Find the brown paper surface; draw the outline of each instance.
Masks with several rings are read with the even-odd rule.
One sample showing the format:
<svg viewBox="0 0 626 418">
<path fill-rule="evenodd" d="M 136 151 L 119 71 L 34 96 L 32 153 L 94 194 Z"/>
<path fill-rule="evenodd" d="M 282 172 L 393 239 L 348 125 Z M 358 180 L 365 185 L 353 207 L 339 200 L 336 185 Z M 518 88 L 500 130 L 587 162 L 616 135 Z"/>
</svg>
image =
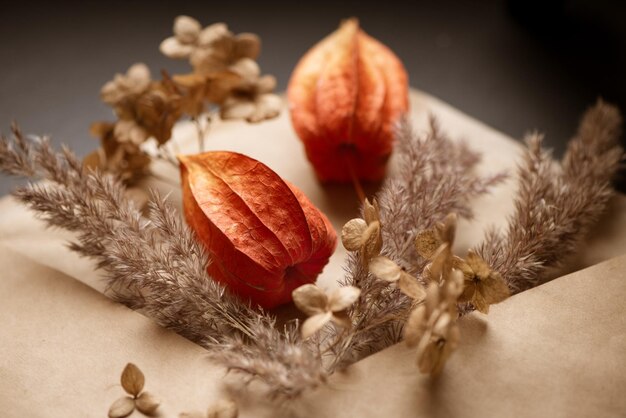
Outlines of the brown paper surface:
<svg viewBox="0 0 626 418">
<path fill-rule="evenodd" d="M 626 258 L 622 257 L 518 295 L 492 309 L 488 318 L 476 313 L 462 321 L 463 340 L 440 379 L 434 382 L 417 374 L 412 353 L 399 345 L 359 362 L 344 375 L 333 376 L 329 386 L 279 409 L 256 402 L 244 406 L 243 416 L 519 416 L 575 416 L 624 414 L 626 333 L 624 309 Z M 65 249 L 71 234 L 48 229 L 9 197 L 0 200 L 0 393 L 0 417 L 105 416 L 109 404 L 123 393 L 118 383 L 121 370 L 128 360 L 137 363 L 147 375 L 147 389 L 164 399 L 164 416 L 170 416 L 187 409 L 205 409 L 216 396 L 223 371 L 209 364 L 203 349 L 152 324 L 149 319 L 109 301 L 89 287 L 102 291 L 105 285 L 89 260 L 82 259 Z M 320 187 L 289 124 L 287 112 L 278 119 L 258 125 L 219 121 L 211 130 L 208 148 L 239 151 L 258 159 L 301 188 L 330 218 L 337 230 L 356 213 L 356 200 L 349 186 Z M 422 92 L 411 92 L 412 119 L 418 130 L 424 128 L 429 111 L 439 118 L 443 130 L 455 138 L 464 139 L 485 156 L 480 171 L 513 170 L 521 149 L 518 143 Z M 621 195 L 612 202 L 611 210 L 567 268 L 574 270 L 626 253 L 626 199 Z M 502 226 L 511 210 L 514 178 L 474 202 L 476 220 L 460 224 L 456 251 L 461 252 L 480 240 L 486 225 Z M 340 247 L 318 281 L 324 286 L 333 286 L 341 275 L 345 251 Z M 191 153 L 196 143 L 194 127 L 183 123 L 176 127 L 175 139 L 180 148 Z M 169 167 L 159 166 L 159 174 L 177 181 L 177 173 Z M 173 190 L 167 182 L 151 180 L 150 184 L 166 192 Z M 174 187 L 173 200 L 178 202 L 180 194 Z"/>
</svg>

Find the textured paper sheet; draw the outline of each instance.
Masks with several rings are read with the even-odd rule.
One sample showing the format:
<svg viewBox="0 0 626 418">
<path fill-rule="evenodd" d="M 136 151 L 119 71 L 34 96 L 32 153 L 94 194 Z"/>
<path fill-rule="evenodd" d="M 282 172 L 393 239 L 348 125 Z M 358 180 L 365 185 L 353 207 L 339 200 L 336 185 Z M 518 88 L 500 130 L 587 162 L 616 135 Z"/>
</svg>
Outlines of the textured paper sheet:
<svg viewBox="0 0 626 418">
<path fill-rule="evenodd" d="M 360 362 L 346 374 L 333 377 L 329 386 L 277 411 L 272 407 L 244 407 L 243 416 L 511 416 L 600 416 L 625 414 L 626 311 L 624 307 L 626 258 L 622 257 L 518 295 L 492 309 L 488 318 L 476 313 L 462 321 L 463 343 L 437 382 L 418 376 L 412 353 L 399 345 Z M 0 201 L 0 417 L 105 416 L 108 405 L 122 393 L 117 380 L 126 361 L 136 362 L 147 374 L 147 388 L 165 400 L 164 416 L 174 416 L 185 409 L 204 409 L 215 397 L 224 372 L 210 364 L 203 349 L 153 325 L 149 319 L 111 302 L 98 293 L 105 286 L 89 260 L 81 259 L 64 248 L 71 235 L 46 228 L 9 197 Z M 253 126 L 232 122 L 215 124 L 209 138 L 209 149 L 227 149 L 242 152 L 260 160 L 300 187 L 330 218 L 337 230 L 357 212 L 351 187 L 318 185 L 285 113 L 276 120 Z M 414 91 L 411 96 L 413 120 L 418 129 L 424 128 L 428 111 L 435 114 L 450 137 L 465 139 L 486 157 L 483 172 L 494 172 L 504 168 L 513 170 L 520 151 L 519 144 L 430 96 Z M 611 210 L 567 268 L 572 271 L 626 253 L 626 200 L 621 196 L 613 201 Z M 503 225 L 512 208 L 514 178 L 475 202 L 476 220 L 460 224 L 456 251 L 462 252 L 482 238 L 482 232 L 487 225 Z M 332 286 L 341 275 L 345 253 L 340 247 L 320 278 L 321 285 Z M 182 123 L 174 134 L 181 149 L 193 152 L 195 130 Z M 161 175 L 177 180 L 177 173 L 167 167 L 159 167 Z M 172 190 L 166 182 L 152 182 L 163 191 Z"/>
</svg>

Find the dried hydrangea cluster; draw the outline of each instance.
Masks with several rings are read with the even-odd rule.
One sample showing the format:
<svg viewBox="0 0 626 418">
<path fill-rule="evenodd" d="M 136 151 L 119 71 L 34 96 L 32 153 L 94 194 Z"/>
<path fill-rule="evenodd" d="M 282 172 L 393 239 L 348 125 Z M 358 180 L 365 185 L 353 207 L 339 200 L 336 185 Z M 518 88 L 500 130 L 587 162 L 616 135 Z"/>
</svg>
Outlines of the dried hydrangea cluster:
<svg viewBox="0 0 626 418">
<path fill-rule="evenodd" d="M 127 185 L 135 182 L 149 172 L 150 157 L 142 150 L 142 144 L 150 138 L 155 139 L 159 147 L 171 139 L 173 125 L 186 114 L 197 126 L 201 150 L 211 116 L 207 111 L 217 108 L 222 119 L 241 119 L 250 122 L 257 122 L 276 117 L 280 112 L 282 103 L 279 97 L 272 93 L 276 86 L 276 79 L 270 75 L 261 76 L 260 68 L 255 60 L 260 52 L 260 39 L 254 34 L 233 35 L 222 22 L 203 29 L 195 19 L 180 15 L 174 22 L 174 36 L 163 41 L 160 49 L 166 56 L 176 59 L 188 59 L 193 68 L 191 73 L 170 75 L 163 71 L 162 80 L 152 80 L 149 68 L 143 63 L 133 64 L 125 74 L 118 74 L 101 88 L 101 99 L 113 108 L 118 121 L 94 123 L 91 128 L 92 135 L 100 139 L 102 147 L 85 158 L 85 165 L 118 175 Z M 164 148 L 160 148 L 170 162 L 174 161 Z"/>
<path fill-rule="evenodd" d="M 261 76 L 260 68 L 255 61 L 260 52 L 261 44 L 259 37 L 252 33 L 233 34 L 224 23 L 216 23 L 203 28 L 197 20 L 187 16 L 178 16 L 174 23 L 173 36 L 164 40 L 159 47 L 163 54 L 174 59 L 188 59 L 193 69 L 193 74 L 196 79 L 207 78 L 213 83 L 223 77 L 230 78 L 235 75 L 237 81 L 230 86 L 228 93 L 214 102 L 220 105 L 222 119 L 244 119 L 250 122 L 257 122 L 278 116 L 282 104 L 280 98 L 271 92 L 276 88 L 276 79 L 270 75 Z"/>
</svg>

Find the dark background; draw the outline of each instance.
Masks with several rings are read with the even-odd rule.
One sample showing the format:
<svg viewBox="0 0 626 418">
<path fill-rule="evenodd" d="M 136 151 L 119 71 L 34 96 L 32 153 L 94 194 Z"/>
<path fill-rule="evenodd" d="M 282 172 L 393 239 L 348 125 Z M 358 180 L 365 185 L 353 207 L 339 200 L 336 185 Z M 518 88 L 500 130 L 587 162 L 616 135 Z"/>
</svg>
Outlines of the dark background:
<svg viewBox="0 0 626 418">
<path fill-rule="evenodd" d="M 264 72 L 274 74 L 282 91 L 297 60 L 310 46 L 336 28 L 342 18 L 358 16 L 365 30 L 393 49 L 405 63 L 413 86 L 436 96 L 474 117 L 516 138 L 535 128 L 547 134 L 546 143 L 560 153 L 566 140 L 574 133 L 580 113 L 600 95 L 626 109 L 626 2 L 597 0 L 575 1 L 506 1 L 502 0 L 401 2 L 385 0 L 376 2 L 350 1 L 306 1 L 276 2 L 266 1 L 114 1 L 97 2 L 0 2 L 0 130 L 7 132 L 11 120 L 16 119 L 27 133 L 51 134 L 56 143 L 65 142 L 82 155 L 96 147 L 96 140 L 88 135 L 88 126 L 92 121 L 111 119 L 111 112 L 98 98 L 99 88 L 117 72 L 123 72 L 134 62 L 142 61 L 148 64 L 156 75 L 162 67 L 174 72 L 187 70 L 186 63 L 167 60 L 157 51 L 160 41 L 170 35 L 174 17 L 180 14 L 195 16 L 204 25 L 219 21 L 227 22 L 234 32 L 254 32 L 262 37 L 264 48 L 259 61 Z M 15 182 L 2 177 L 0 181 L 0 195 L 8 192 Z"/>
</svg>

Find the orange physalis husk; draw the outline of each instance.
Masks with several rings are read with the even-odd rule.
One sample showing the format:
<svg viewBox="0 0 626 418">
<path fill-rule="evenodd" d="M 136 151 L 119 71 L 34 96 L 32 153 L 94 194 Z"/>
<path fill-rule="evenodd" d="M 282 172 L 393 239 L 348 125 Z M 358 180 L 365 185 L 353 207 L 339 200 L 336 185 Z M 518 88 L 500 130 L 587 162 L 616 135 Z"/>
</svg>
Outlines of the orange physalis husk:
<svg viewBox="0 0 626 418">
<path fill-rule="evenodd" d="M 375 181 L 384 178 L 388 159 L 392 151 L 394 125 L 408 111 L 408 77 L 401 61 L 391 50 L 361 30 L 357 19 L 348 19 L 334 32 L 318 43 L 301 58 L 292 75 L 287 91 L 293 126 L 305 146 L 307 155 L 321 181 L 352 181 L 355 177 L 367 181 Z"/>
<path fill-rule="evenodd" d="M 223 151 L 217 151 L 188 156 L 180 156 L 184 212 L 188 223 L 206 247 L 211 257 L 208 273 L 216 280 L 225 284 L 232 292 L 265 308 L 271 308 L 291 301 L 291 292 L 302 284 L 313 283 L 328 261 L 336 246 L 336 234 L 328 219 L 294 186 L 285 181 L 268 167 L 260 162 L 241 154 Z"/>
</svg>

